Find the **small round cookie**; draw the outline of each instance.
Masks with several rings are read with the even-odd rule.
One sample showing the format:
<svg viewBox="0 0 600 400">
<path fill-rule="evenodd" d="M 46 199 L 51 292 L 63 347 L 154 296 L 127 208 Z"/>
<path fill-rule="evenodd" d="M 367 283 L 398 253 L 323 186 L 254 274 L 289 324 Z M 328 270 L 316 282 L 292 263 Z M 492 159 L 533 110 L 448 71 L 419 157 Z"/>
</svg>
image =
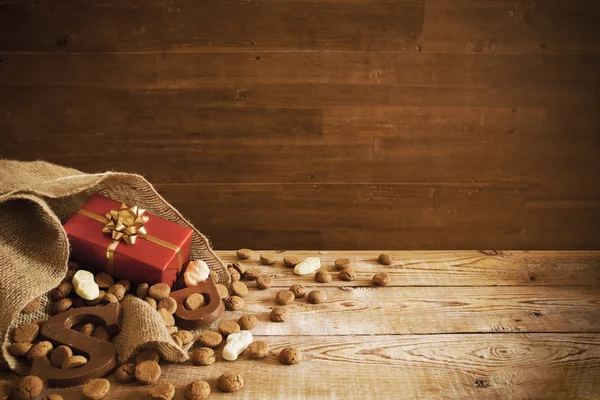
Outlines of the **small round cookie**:
<svg viewBox="0 0 600 400">
<path fill-rule="evenodd" d="M 27 352 L 26 357 L 30 362 L 36 357 L 49 355 L 53 349 L 52 343 L 48 341 L 40 341 L 32 346 L 28 352 Z"/>
<path fill-rule="evenodd" d="M 271 311 L 270 316 L 271 321 L 276 322 L 284 322 L 288 320 L 290 316 L 290 314 L 288 310 L 284 308 L 278 307 L 276 307 Z"/>
<path fill-rule="evenodd" d="M 237 270 L 232 267 L 228 267 L 227 270 L 231 278 L 232 282 L 239 281 L 241 278 L 241 276 Z"/>
<path fill-rule="evenodd" d="M 170 297 L 165 297 L 158 302 L 157 307 L 158 310 L 163 309 L 167 311 L 171 314 L 175 313 L 177 309 L 177 302 L 174 298 Z"/>
<path fill-rule="evenodd" d="M 100 304 L 103 300 L 106 293 L 104 290 L 99 290 L 99 293 L 97 298 L 93 300 L 85 300 L 86 305 L 90 306 L 94 306 Z M 76 299 L 79 298 L 78 296 Z"/>
<path fill-rule="evenodd" d="M 238 262 L 234 262 L 233 264 L 232 262 L 232 267 L 238 272 L 241 278 L 242 278 L 245 276 L 246 272 L 246 268 L 242 263 Z"/>
<path fill-rule="evenodd" d="M 101 301 L 101 303 L 105 304 L 118 303 L 119 301 L 117 297 L 113 294 L 109 293 L 105 293 Z"/>
<path fill-rule="evenodd" d="M 71 282 L 73 277 L 77 273 L 78 269 L 79 268 L 68 268 L 68 269 L 64 278 L 65 281 Z"/>
<path fill-rule="evenodd" d="M 223 339 L 221 334 L 217 332 L 208 330 L 202 332 L 199 336 L 197 340 L 198 343 L 205 347 L 214 348 L 218 347 L 222 343 Z"/>
<path fill-rule="evenodd" d="M 338 258 L 340 259 L 336 259 L 334 263 L 335 268 L 340 271 L 344 269 L 349 268 L 351 263 L 350 264 L 350 259 L 346 258 Z"/>
<path fill-rule="evenodd" d="M 230 296 L 229 298 L 225 299 L 224 303 L 227 310 L 232 311 L 236 311 L 241 309 L 244 305 L 244 301 L 241 297 L 237 296 Z"/>
<path fill-rule="evenodd" d="M 54 349 L 51 353 L 50 358 L 50 363 L 54 366 L 61 369 L 66 359 L 73 356 L 72 349 L 68 346 L 64 345 L 60 345 Z"/>
<path fill-rule="evenodd" d="M 293 293 L 296 299 L 304 297 L 306 294 L 306 287 L 303 285 L 299 284 L 295 284 L 291 286 L 289 290 Z"/>
<path fill-rule="evenodd" d="M 18 384 L 13 390 L 11 399 L 18 400 L 31 400 L 35 398 L 40 395 L 43 390 L 43 381 L 39 377 L 32 375 L 23 377 Z"/>
<path fill-rule="evenodd" d="M 351 268 L 347 268 L 339 272 L 338 276 L 340 280 L 347 281 L 352 281 L 356 280 L 356 273 Z"/>
<path fill-rule="evenodd" d="M 147 296 L 145 299 L 146 302 L 154 309 L 158 308 L 157 307 L 157 302 L 154 298 Z"/>
<path fill-rule="evenodd" d="M 114 283 L 114 280 L 112 276 L 106 273 L 102 272 L 95 275 L 94 280 L 98 286 L 102 289 L 107 289 L 111 287 Z"/>
<path fill-rule="evenodd" d="M 289 290 L 280 290 L 276 295 L 276 302 L 280 305 L 285 305 L 289 304 L 293 302 L 295 298 L 295 296 L 293 292 Z"/>
<path fill-rule="evenodd" d="M 136 290 L 136 296 L 140 298 L 145 299 L 147 296 L 148 298 L 149 290 L 149 284 L 147 283 L 143 283 L 139 285 Z"/>
<path fill-rule="evenodd" d="M 218 377 L 217 386 L 221 391 L 226 392 L 235 392 L 239 390 L 243 387 L 244 381 L 240 374 L 227 372 Z"/>
<path fill-rule="evenodd" d="M 236 322 L 232 321 L 222 321 L 219 325 L 218 329 L 221 334 L 225 337 L 226 337 L 231 334 L 234 333 L 240 332 L 241 328 L 240 327 Z"/>
<path fill-rule="evenodd" d="M 136 365 L 135 372 L 135 377 L 138 382 L 145 384 L 151 384 L 156 383 L 160 377 L 161 373 L 161 369 L 158 363 L 154 361 L 144 361 L 141 363 Z"/>
<path fill-rule="evenodd" d="M 179 330 L 175 333 L 175 336 L 178 336 L 181 340 L 183 345 L 186 345 L 192 342 L 193 340 L 193 336 L 190 331 L 185 330 L 181 329 L 183 330 Z"/>
<path fill-rule="evenodd" d="M 260 359 L 266 357 L 268 354 L 268 345 L 266 342 L 262 341 L 255 341 L 248 346 L 246 351 L 247 351 L 248 356 L 252 359 Z"/>
<path fill-rule="evenodd" d="M 70 298 L 66 297 L 59 300 L 54 303 L 52 311 L 53 311 L 53 314 L 58 314 L 67 310 L 70 309 L 73 304 L 73 300 Z"/>
<path fill-rule="evenodd" d="M 211 278 L 215 284 L 220 282 L 219 274 L 216 271 L 211 269 L 209 273 L 210 280 Z"/>
<path fill-rule="evenodd" d="M 79 332 L 87 336 L 91 336 L 92 335 L 95 328 L 94 324 L 90 323 L 85 323 L 87 324 L 82 325 L 80 329 L 79 328 Z"/>
<path fill-rule="evenodd" d="M 236 253 L 238 258 L 242 260 L 246 260 L 252 257 L 253 253 L 253 251 L 249 249 L 244 249 L 246 248 L 242 249 L 238 249 Z"/>
<path fill-rule="evenodd" d="M 21 311 L 22 313 L 26 314 L 30 314 L 35 312 L 39 309 L 41 301 L 40 297 L 36 297 L 24 307 Z"/>
<path fill-rule="evenodd" d="M 57 394 L 48 394 L 45 398 L 44 396 L 44 400 L 63 400 L 65 399 L 61 396 Z"/>
<path fill-rule="evenodd" d="M 301 262 L 301 259 L 299 257 L 293 256 L 285 256 L 283 259 L 284 265 L 287 267 L 292 268 L 294 267 Z"/>
<path fill-rule="evenodd" d="M 324 302 L 328 299 L 325 293 L 318 290 L 313 290 L 315 291 L 312 291 L 308 294 L 307 301 L 312 304 L 319 304 Z"/>
<path fill-rule="evenodd" d="M 276 259 L 276 258 L 275 254 L 271 253 L 264 253 L 260 255 L 260 257 L 261 263 L 264 265 L 271 265 L 275 263 Z"/>
<path fill-rule="evenodd" d="M 130 363 L 120 365 L 115 372 L 114 376 L 116 381 L 120 383 L 129 383 L 135 381 L 135 374 L 136 364 Z"/>
<path fill-rule="evenodd" d="M 175 325 L 175 321 L 173 316 L 170 312 L 165 309 L 159 309 L 158 311 L 164 321 L 166 326 L 168 327 L 173 326 Z"/>
<path fill-rule="evenodd" d="M 29 350 L 30 350 L 33 345 L 32 343 L 25 342 L 23 343 L 13 343 L 8 346 L 8 350 L 10 354 L 17 357 L 20 356 L 25 356 Z"/>
<path fill-rule="evenodd" d="M 105 397 L 108 393 L 110 389 L 110 384 L 108 380 L 100 378 L 89 380 L 83 387 L 83 394 L 86 399 L 93 400 L 99 400 Z"/>
<path fill-rule="evenodd" d="M 56 301 L 66 297 L 70 294 L 73 289 L 73 287 L 71 283 L 66 281 L 62 281 L 57 287 L 52 290 L 51 294 L 53 299 Z"/>
<path fill-rule="evenodd" d="M 205 299 L 202 294 L 196 293 L 194 293 L 190 295 L 184 300 L 184 307 L 188 310 L 195 310 L 206 305 L 206 303 Z"/>
<path fill-rule="evenodd" d="M 256 280 L 263 272 L 262 271 L 260 268 L 251 268 L 246 270 L 245 278 L 250 281 Z"/>
<path fill-rule="evenodd" d="M 386 273 L 380 272 L 375 275 L 374 275 L 372 279 L 374 283 L 378 286 L 384 286 L 388 285 L 390 281 L 390 276 Z"/>
<path fill-rule="evenodd" d="M 183 342 L 181 338 L 177 336 L 173 333 L 172 335 L 171 333 L 171 338 L 177 345 L 177 346 L 181 347 L 183 346 Z"/>
<path fill-rule="evenodd" d="M 298 349 L 291 347 L 287 347 L 282 349 L 278 357 L 280 362 L 285 365 L 292 365 L 297 364 L 301 362 L 303 358 L 302 352 Z"/>
<path fill-rule="evenodd" d="M 250 330 L 257 326 L 258 322 L 258 319 L 253 315 L 244 315 L 238 319 L 238 324 L 242 330 Z"/>
<path fill-rule="evenodd" d="M 149 350 L 143 350 L 139 352 L 136 356 L 135 360 L 135 364 L 139 364 L 146 361 L 153 361 L 157 363 L 159 362 L 160 358 L 160 357 L 156 350 L 152 349 L 147 349 Z"/>
<path fill-rule="evenodd" d="M 170 288 L 167 284 L 163 283 L 157 283 L 159 284 L 152 285 L 149 289 L 149 296 L 153 298 L 158 301 L 170 295 Z"/>
<path fill-rule="evenodd" d="M 170 326 L 172 327 L 167 327 L 167 329 L 170 335 L 171 335 L 177 332 L 178 331 L 178 327 L 176 326 Z"/>
<path fill-rule="evenodd" d="M 118 283 L 115 283 L 117 284 L 113 284 L 108 290 L 107 293 L 112 294 L 116 297 L 119 302 L 123 300 L 124 297 L 126 292 L 126 288 L 122 285 Z"/>
<path fill-rule="evenodd" d="M 215 285 L 220 298 L 222 299 L 226 299 L 230 296 L 229 291 L 226 286 L 225 286 L 222 284 L 217 284 Z"/>
<path fill-rule="evenodd" d="M 125 288 L 126 292 L 126 293 L 130 292 L 131 288 L 131 282 L 128 280 L 121 280 L 116 283 L 121 285 Z"/>
<path fill-rule="evenodd" d="M 263 290 L 267 289 L 271 287 L 273 283 L 273 279 L 270 275 L 266 274 L 261 274 L 256 280 L 257 287 L 262 290 Z"/>
<path fill-rule="evenodd" d="M 316 282 L 323 283 L 327 283 L 331 282 L 332 278 L 331 274 L 327 271 L 317 271 L 314 277 Z"/>
<path fill-rule="evenodd" d="M 216 357 L 213 349 L 206 347 L 201 347 L 192 351 L 191 355 L 191 359 L 194 365 L 203 366 L 207 366 L 212 364 L 216 361 Z"/>
<path fill-rule="evenodd" d="M 378 262 L 383 265 L 391 265 L 393 262 L 393 257 L 389 254 L 385 253 L 381 253 L 378 258 Z"/>
<path fill-rule="evenodd" d="M 231 294 L 236 296 L 243 297 L 247 295 L 248 293 L 248 289 L 246 285 L 242 282 L 240 281 L 236 281 L 231 284 Z"/>
<path fill-rule="evenodd" d="M 154 385 L 148 391 L 148 399 L 153 400 L 172 400 L 175 394 L 175 390 L 174 386 L 170 383 L 166 382 L 162 382 Z"/>
<path fill-rule="evenodd" d="M 73 355 L 73 356 L 66 358 L 63 363 L 62 368 L 63 369 L 71 369 L 79 367 L 85 365 L 88 361 L 86 357 L 79 355 Z"/>
<path fill-rule="evenodd" d="M 186 388 L 184 392 L 184 396 L 185 400 L 206 400 L 210 396 L 211 390 L 210 385 L 204 381 L 198 380 L 189 384 Z"/>
<path fill-rule="evenodd" d="M 91 336 L 97 339 L 100 340 L 108 341 L 110 338 L 106 330 L 103 326 L 96 326 Z"/>
</svg>

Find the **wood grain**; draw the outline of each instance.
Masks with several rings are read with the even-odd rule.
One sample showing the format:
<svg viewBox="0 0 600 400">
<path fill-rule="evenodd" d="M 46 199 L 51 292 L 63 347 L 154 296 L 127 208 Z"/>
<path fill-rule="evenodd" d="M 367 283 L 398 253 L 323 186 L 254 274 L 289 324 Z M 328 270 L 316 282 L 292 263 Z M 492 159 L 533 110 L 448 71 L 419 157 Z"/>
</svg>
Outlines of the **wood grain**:
<svg viewBox="0 0 600 400">
<path fill-rule="evenodd" d="M 473 52 L 508 53 L 600 53 L 600 28 L 597 23 L 600 16 L 600 8 L 596 0 L 577 0 L 567 1 L 561 0 L 539 1 L 504 0 L 481 1 L 473 0 L 444 1 L 438 0 L 427 0 L 426 5 L 426 15 L 423 48 L 424 52 L 453 52 L 466 53 Z"/>
<path fill-rule="evenodd" d="M 255 336 L 256 340 L 266 340 L 270 346 L 270 354 L 264 361 L 250 360 L 243 354 L 237 362 L 229 363 L 220 359 L 211 367 L 198 367 L 172 364 L 163 366 L 162 380 L 176 385 L 176 400 L 183 399 L 183 389 L 191 380 L 202 379 L 208 381 L 213 391 L 211 398 L 231 398 L 231 394 L 220 393 L 216 388 L 216 380 L 221 373 L 234 370 L 245 378 L 245 387 L 234 396 L 239 399 L 362 399 L 366 397 L 381 399 L 447 399 L 451 398 L 508 399 L 540 398 L 561 400 L 566 398 L 593 399 L 600 395 L 600 387 L 597 383 L 600 378 L 600 334 L 476 334 L 468 335 L 385 336 L 325 336 L 299 337 Z M 122 385 L 112 381 L 111 399 L 136 399 L 143 395 L 148 388 L 135 385 Z M 306 360 L 297 366 L 282 366 L 277 360 L 278 351 L 287 346 L 294 346 L 303 350 Z M 80 388 L 59 390 L 66 400 L 80 399 Z"/>
<path fill-rule="evenodd" d="M 551 286 L 600 286 L 600 256 L 598 252 L 544 252 L 483 250 L 479 251 L 327 251 L 276 251 L 276 264 L 266 266 L 261 264 L 259 257 L 264 251 L 257 250 L 249 260 L 240 261 L 233 251 L 217 251 L 218 255 L 228 263 L 239 262 L 248 268 L 257 267 L 275 278 L 274 287 L 287 287 L 299 283 L 309 286 L 346 287 L 373 286 L 372 276 L 380 271 L 389 274 L 391 278 L 390 286 Z M 304 276 L 295 275 L 292 268 L 283 267 L 283 257 L 296 256 L 302 259 L 309 257 L 317 257 L 321 260 L 322 270 L 330 271 L 335 278 L 326 285 L 316 283 L 312 274 Z M 347 258 L 351 260 L 351 267 L 357 274 L 357 279 L 351 282 L 341 281 L 335 277 L 334 261 L 339 258 Z M 391 255 L 394 261 L 391 266 L 383 266 L 377 262 L 378 255 L 384 252 Z"/>
</svg>

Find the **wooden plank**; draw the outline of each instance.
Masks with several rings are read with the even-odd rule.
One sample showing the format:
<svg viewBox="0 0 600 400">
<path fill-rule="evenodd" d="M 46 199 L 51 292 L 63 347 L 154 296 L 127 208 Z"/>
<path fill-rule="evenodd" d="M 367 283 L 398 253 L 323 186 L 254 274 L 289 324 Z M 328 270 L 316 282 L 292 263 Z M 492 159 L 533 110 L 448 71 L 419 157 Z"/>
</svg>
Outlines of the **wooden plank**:
<svg viewBox="0 0 600 400">
<path fill-rule="evenodd" d="M 487 250 L 475 251 L 319 251 L 296 250 L 276 252 L 277 262 L 271 266 L 261 265 L 259 257 L 264 251 L 257 250 L 250 259 L 242 261 L 237 258 L 234 251 L 217 251 L 218 255 L 228 263 L 240 262 L 247 267 L 257 267 L 275 277 L 274 287 L 285 287 L 299 283 L 308 286 L 323 286 L 315 282 L 312 274 L 305 276 L 294 275 L 292 268 L 284 268 L 283 258 L 287 256 L 296 256 L 302 259 L 309 257 L 320 257 L 322 269 L 332 272 L 334 279 L 324 286 L 347 287 L 373 286 L 372 276 L 379 271 L 388 273 L 391 278 L 390 286 L 546 286 L 550 285 L 565 286 L 573 285 L 584 286 L 600 286 L 600 252 L 510 251 Z M 349 258 L 358 278 L 353 282 L 341 281 L 337 278 L 337 272 L 333 266 L 337 258 Z M 391 266 L 383 266 L 377 262 L 378 255 L 384 252 L 392 255 L 394 262 Z"/>
<path fill-rule="evenodd" d="M 254 337 L 269 342 L 270 355 L 264 360 L 250 360 L 244 355 L 232 363 L 220 360 L 208 367 L 171 364 L 162 366 L 161 382 L 171 382 L 176 388 L 176 400 L 182 400 L 185 385 L 196 379 L 206 380 L 212 387 L 211 399 L 231 398 L 231 394 L 225 394 L 216 390 L 216 380 L 221 373 L 235 371 L 245 379 L 245 387 L 234 395 L 239 399 L 362 399 L 366 398 L 381 399 L 458 399 L 467 398 L 509 400 L 514 399 L 537 398 L 562 400 L 567 398 L 592 399 L 600 397 L 600 369 L 597 361 L 600 356 L 600 334 L 476 334 L 472 335 L 369 336 Z M 148 387 L 134 384 L 126 385 L 116 383 L 111 379 L 110 399 L 134 399 L 143 396 Z M 286 346 L 295 346 L 303 351 L 306 360 L 295 366 L 282 366 L 277 360 L 278 353 Z M 80 399 L 81 388 L 52 390 L 61 394 L 67 400 Z"/>
<path fill-rule="evenodd" d="M 249 313 L 255 315 L 261 322 L 252 332 L 263 335 L 375 335 L 453 333 L 520 332 L 600 332 L 600 296 L 597 287 L 559 287 L 549 286 L 527 287 L 361 287 L 344 289 L 313 283 L 308 290 L 319 289 L 327 295 L 327 302 L 317 305 L 310 304 L 303 298 L 285 307 L 292 313 L 290 319 L 284 323 L 271 322 L 268 317 L 273 307 L 278 307 L 274 297 L 281 288 L 258 290 L 249 282 L 250 293 L 244 298 L 246 304 L 241 311 L 227 313 L 224 318 L 237 320 L 240 316 Z M 370 323 L 364 324 L 366 317 Z"/>
<path fill-rule="evenodd" d="M 423 52 L 452 52 L 465 53 L 470 52 L 513 53 L 600 53 L 600 43 L 596 40 L 600 35 L 600 28 L 597 22 L 600 18 L 600 7 L 596 0 L 551 0 L 545 1 L 497 0 L 486 1 L 470 0 L 446 1 L 432 0 L 426 2 L 426 17 L 424 25 Z"/>
<path fill-rule="evenodd" d="M 424 0 L 382 0 L 366 3 L 353 0 L 301 0 L 286 2 L 263 0 L 222 2 L 217 0 L 202 1 L 180 0 L 167 3 L 137 0 L 129 3 L 83 2 L 56 3 L 49 1 L 40 1 L 33 7 L 27 2 L 16 2 L 2 5 L 0 17 L 0 50 L 48 52 L 63 51 L 79 52 L 116 51 L 161 51 L 165 50 L 188 51 L 214 50 L 231 51 L 246 49 L 275 50 L 370 50 L 419 51 L 424 11 Z"/>
<path fill-rule="evenodd" d="M 321 248 L 357 250 L 378 248 L 399 249 L 478 249 L 501 248 L 526 249 L 597 249 L 600 245 L 595 233 L 599 216 L 600 187 L 596 185 L 561 185 L 401 184 L 335 184 L 291 185 L 273 184 L 251 185 L 240 184 L 236 185 L 156 185 L 157 189 L 201 230 L 209 235 L 218 250 L 244 247 L 285 249 L 308 248 L 302 241 L 307 232 L 321 231 Z M 260 238 L 245 237 L 241 239 L 227 233 L 228 228 L 255 231 Z M 280 237 L 281 230 L 300 232 L 299 236 Z M 569 221 L 572 230 L 565 228 L 565 221 Z"/>
</svg>

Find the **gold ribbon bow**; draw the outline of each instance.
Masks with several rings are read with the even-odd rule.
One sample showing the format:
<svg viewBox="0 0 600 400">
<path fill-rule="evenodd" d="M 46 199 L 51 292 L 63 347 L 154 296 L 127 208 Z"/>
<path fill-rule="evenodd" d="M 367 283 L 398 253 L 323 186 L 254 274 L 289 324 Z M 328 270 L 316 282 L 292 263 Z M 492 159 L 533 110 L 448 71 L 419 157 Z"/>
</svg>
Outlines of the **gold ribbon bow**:
<svg viewBox="0 0 600 400">
<path fill-rule="evenodd" d="M 125 203 L 121 203 L 119 210 L 112 210 L 108 213 L 106 213 L 106 218 L 108 221 L 102 231 L 105 233 L 111 233 L 113 240 L 118 241 L 123 240 L 128 244 L 135 244 L 136 240 L 138 236 L 143 237 L 147 235 L 147 231 L 143 225 L 148 221 L 149 217 L 144 215 L 145 211 L 137 206 L 128 207 Z"/>
</svg>

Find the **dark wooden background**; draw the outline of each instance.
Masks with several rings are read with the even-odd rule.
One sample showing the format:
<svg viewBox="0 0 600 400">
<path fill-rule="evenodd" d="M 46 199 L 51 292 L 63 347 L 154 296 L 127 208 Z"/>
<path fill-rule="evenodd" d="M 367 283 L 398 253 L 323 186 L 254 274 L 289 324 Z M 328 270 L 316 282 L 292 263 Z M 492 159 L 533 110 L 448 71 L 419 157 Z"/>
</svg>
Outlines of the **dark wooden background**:
<svg viewBox="0 0 600 400">
<path fill-rule="evenodd" d="M 88 171 L 123 170 L 144 174 L 163 195 L 212 238 L 215 248 L 440 249 L 600 249 L 600 2 L 596 0 L 160 0 L 0 0 L 0 156 L 7 158 L 43 159 Z"/>
</svg>

